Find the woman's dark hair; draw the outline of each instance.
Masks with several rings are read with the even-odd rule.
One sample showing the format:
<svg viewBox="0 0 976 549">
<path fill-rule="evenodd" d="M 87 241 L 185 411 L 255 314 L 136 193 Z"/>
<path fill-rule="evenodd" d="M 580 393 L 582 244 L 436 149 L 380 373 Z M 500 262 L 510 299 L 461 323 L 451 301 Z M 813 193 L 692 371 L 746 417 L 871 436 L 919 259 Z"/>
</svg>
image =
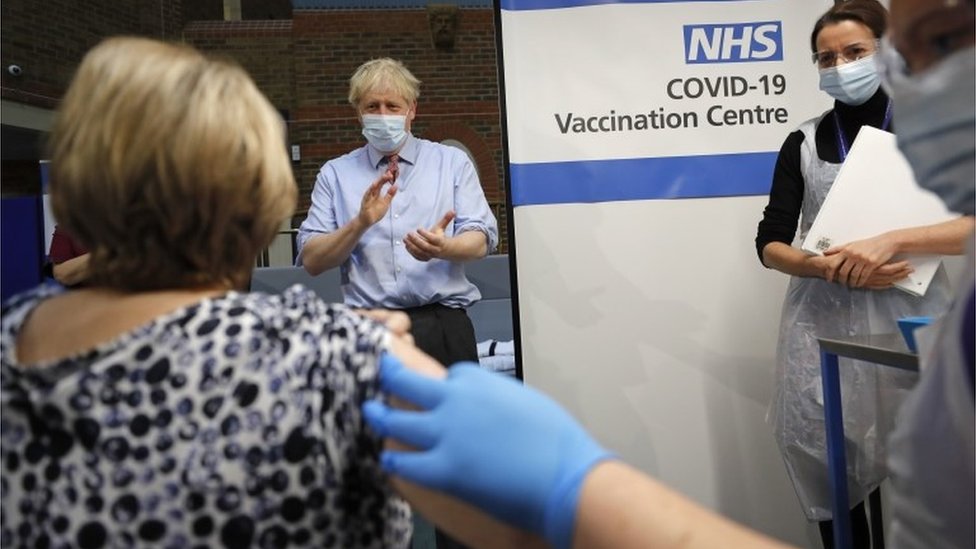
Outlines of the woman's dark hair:
<svg viewBox="0 0 976 549">
<path fill-rule="evenodd" d="M 880 39 L 887 29 L 888 11 L 876 0 L 846 0 L 835 4 L 816 21 L 811 36 L 811 51 L 816 52 L 817 48 L 816 44 L 817 38 L 822 29 L 826 26 L 846 21 L 853 21 L 864 25 L 870 29 L 876 38 Z"/>
</svg>

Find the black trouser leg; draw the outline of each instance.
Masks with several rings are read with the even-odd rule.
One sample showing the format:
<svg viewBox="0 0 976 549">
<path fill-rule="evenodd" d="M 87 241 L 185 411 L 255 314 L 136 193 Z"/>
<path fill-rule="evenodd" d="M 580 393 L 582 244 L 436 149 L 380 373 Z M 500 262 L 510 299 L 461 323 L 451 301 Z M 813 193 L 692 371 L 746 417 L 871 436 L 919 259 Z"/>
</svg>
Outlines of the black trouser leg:
<svg viewBox="0 0 976 549">
<path fill-rule="evenodd" d="M 852 531 L 852 543 L 853 549 L 871 549 L 871 537 L 864 502 L 862 502 L 850 509 L 850 519 Z M 834 549 L 833 526 L 833 520 L 826 520 L 818 523 L 821 537 L 824 549 Z"/>
<path fill-rule="evenodd" d="M 869 505 L 871 532 L 872 549 L 884 549 L 884 532 L 883 534 L 884 523 L 882 513 L 881 492 L 880 486 L 869 494 Z"/>
<path fill-rule="evenodd" d="M 455 309 L 437 305 L 405 309 L 411 320 L 411 330 L 416 346 L 440 362 L 446 367 L 460 361 L 478 361 L 477 348 L 473 325 L 464 309 Z"/>
</svg>

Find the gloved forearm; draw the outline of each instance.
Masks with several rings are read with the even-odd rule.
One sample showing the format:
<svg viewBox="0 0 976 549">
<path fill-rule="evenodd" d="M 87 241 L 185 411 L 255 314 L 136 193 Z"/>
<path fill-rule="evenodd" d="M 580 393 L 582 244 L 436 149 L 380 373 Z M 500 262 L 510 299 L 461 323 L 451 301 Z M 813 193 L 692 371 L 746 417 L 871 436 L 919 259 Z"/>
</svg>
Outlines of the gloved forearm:
<svg viewBox="0 0 976 549">
<path fill-rule="evenodd" d="M 444 380 L 435 380 L 408 370 L 396 359 L 387 354 L 382 361 L 381 386 L 385 392 L 419 406 L 423 411 L 393 410 L 377 400 L 364 404 L 365 418 L 378 433 L 417 448 L 418 452 L 386 451 L 382 457 L 383 467 L 389 472 L 412 482 L 453 495 L 480 508 L 501 521 L 541 535 L 557 548 L 571 547 L 580 487 L 590 470 L 598 463 L 613 456 L 595 442 L 571 416 L 550 398 L 505 376 L 482 370 L 476 364 L 464 363 L 453 366 Z"/>
</svg>

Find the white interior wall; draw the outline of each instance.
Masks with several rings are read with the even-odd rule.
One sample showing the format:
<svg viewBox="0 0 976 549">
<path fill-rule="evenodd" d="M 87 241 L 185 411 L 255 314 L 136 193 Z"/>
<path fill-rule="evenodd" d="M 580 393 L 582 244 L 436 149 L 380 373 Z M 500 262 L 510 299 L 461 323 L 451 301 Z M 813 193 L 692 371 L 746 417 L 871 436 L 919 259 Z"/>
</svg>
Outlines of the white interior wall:
<svg viewBox="0 0 976 549">
<path fill-rule="evenodd" d="M 787 276 L 761 267 L 752 241 L 767 197 L 723 198 L 518 207 L 513 211 L 518 259 L 518 288 L 525 382 L 555 397 L 588 427 L 602 443 L 620 454 L 625 460 L 710 508 L 784 541 L 806 547 L 819 543 L 804 519 L 764 416 L 773 385 L 776 332 Z"/>
</svg>

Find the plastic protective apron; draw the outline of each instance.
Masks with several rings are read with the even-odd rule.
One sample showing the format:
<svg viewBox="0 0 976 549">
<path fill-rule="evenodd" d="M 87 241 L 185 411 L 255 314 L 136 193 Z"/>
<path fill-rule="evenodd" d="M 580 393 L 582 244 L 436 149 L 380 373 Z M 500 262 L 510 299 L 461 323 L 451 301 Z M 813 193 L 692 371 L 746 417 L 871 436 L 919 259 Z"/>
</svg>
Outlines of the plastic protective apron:
<svg viewBox="0 0 976 549">
<path fill-rule="evenodd" d="M 776 386 L 768 417 L 795 489 L 808 519 L 819 521 L 831 519 L 830 486 L 827 472 L 826 443 L 818 338 L 866 334 L 898 333 L 896 321 L 899 317 L 917 315 L 939 315 L 947 309 L 949 300 L 948 279 L 941 266 L 925 296 L 917 297 L 897 289 L 873 290 L 852 289 L 817 278 L 792 277 L 783 306 L 777 350 Z M 893 427 L 897 408 L 917 379 L 916 374 L 874 364 L 842 358 L 839 362 L 850 502 L 853 506 L 863 500 L 886 476 L 886 439 Z M 811 120 L 799 127 L 805 136 L 801 149 L 801 167 L 805 184 L 802 206 L 801 239 L 806 236 L 840 168 L 840 164 L 827 163 L 817 156 L 815 134 L 819 120 Z M 825 124 L 833 121 L 821 117 Z"/>
</svg>

